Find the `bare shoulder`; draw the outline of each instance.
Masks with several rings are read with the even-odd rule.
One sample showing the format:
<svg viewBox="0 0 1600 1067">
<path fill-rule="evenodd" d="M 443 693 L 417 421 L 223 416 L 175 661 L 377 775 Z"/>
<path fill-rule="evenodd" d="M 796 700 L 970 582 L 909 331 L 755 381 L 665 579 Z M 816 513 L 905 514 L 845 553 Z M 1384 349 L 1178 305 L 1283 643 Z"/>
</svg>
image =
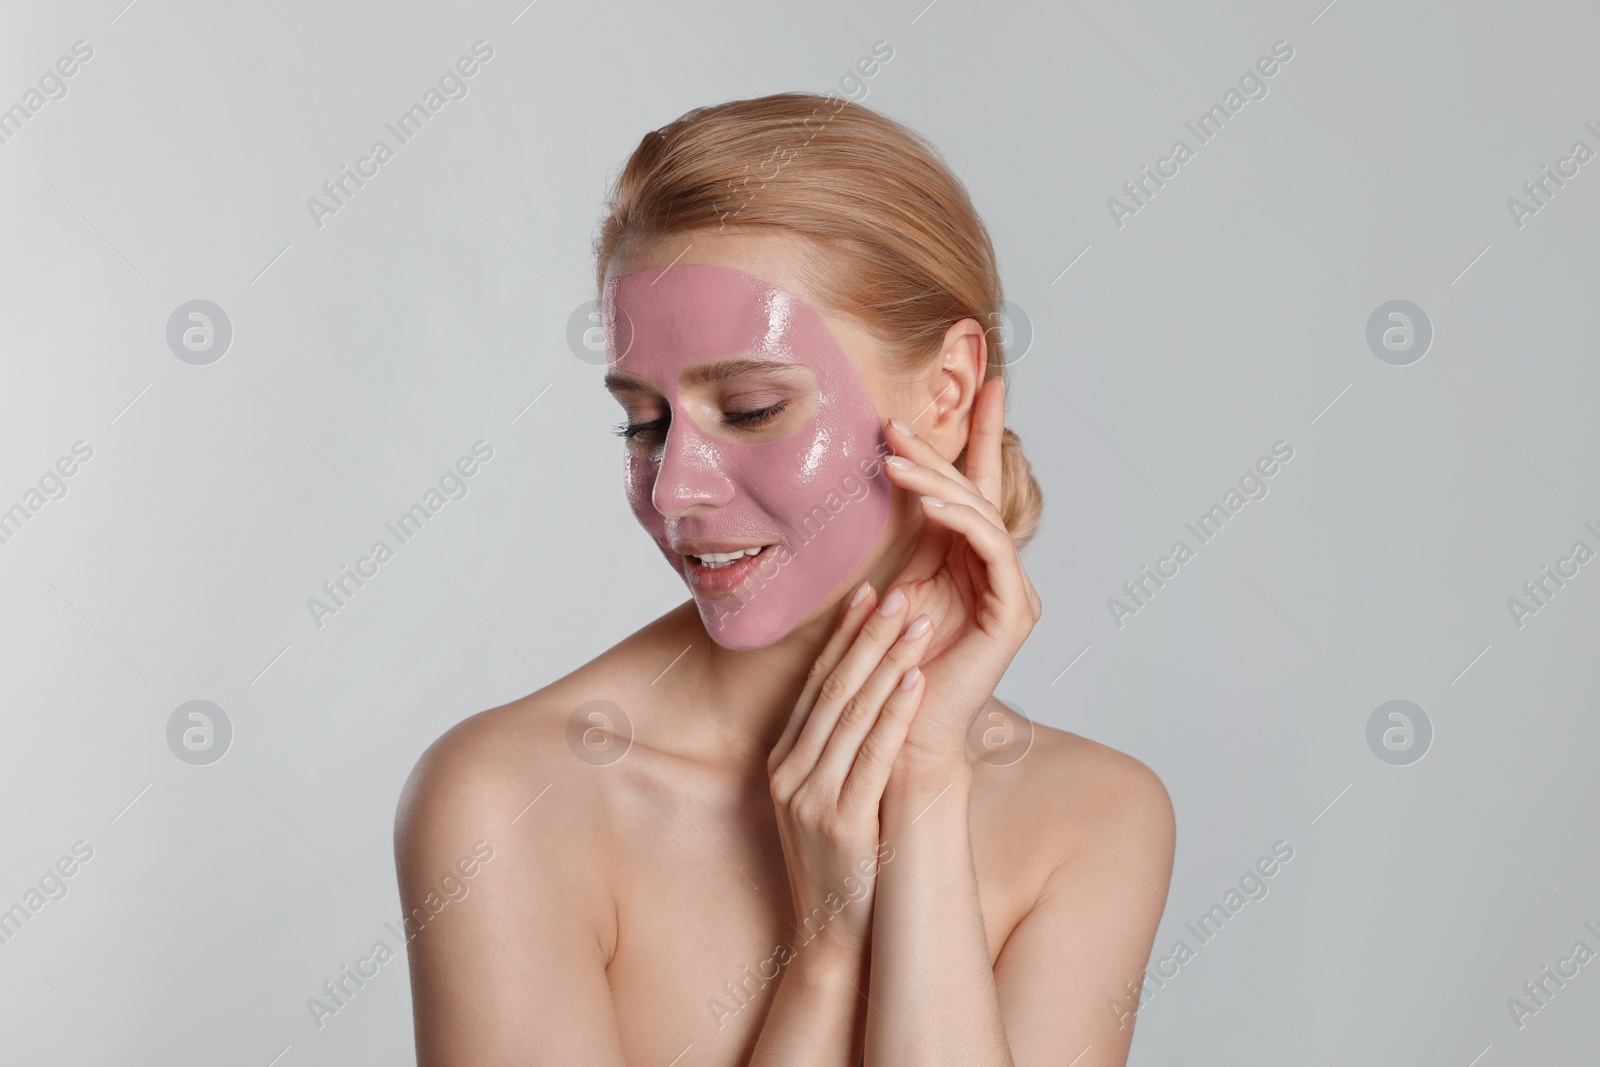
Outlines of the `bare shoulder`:
<svg viewBox="0 0 1600 1067">
<path fill-rule="evenodd" d="M 477 819 L 520 819 L 530 801 L 547 789 L 555 805 L 582 809 L 603 780 L 591 772 L 612 762 L 607 748 L 614 742 L 627 744 L 628 727 L 623 707 L 635 705 L 641 666 L 669 640 L 676 611 L 629 636 L 580 668 L 535 692 L 509 703 L 473 714 L 452 726 L 423 752 L 406 782 L 396 815 L 397 848 L 403 838 L 426 832 L 435 825 Z"/>
<path fill-rule="evenodd" d="M 974 795 L 991 822 L 1012 829 L 1018 850 L 1025 850 L 1030 867 L 1059 882 L 1062 875 L 1082 877 L 1113 886 L 1129 876 L 1148 883 L 1164 897 L 1170 877 L 1175 839 L 1175 817 L 1170 797 L 1156 772 L 1135 757 L 1076 734 L 1034 722 L 1032 743 L 1021 758 L 1008 765 L 977 764 Z M 1116 874 L 1109 883 L 1099 881 L 1108 871 Z"/>
<path fill-rule="evenodd" d="M 1124 831 L 1132 837 L 1148 838 L 1152 845 L 1171 851 L 1175 827 L 1173 807 L 1165 786 L 1153 770 L 1134 756 L 1073 733 L 1045 726 L 1036 726 L 1041 771 L 1051 775 L 1061 795 L 1085 817 L 1100 825 Z"/>
<path fill-rule="evenodd" d="M 455 943 L 436 933 L 411 945 L 415 966 L 449 969 L 512 933 L 543 948 L 549 959 L 574 968 L 583 960 L 608 961 L 615 950 L 616 934 L 612 901 L 618 850 L 612 828 L 618 824 L 604 765 L 581 760 L 569 744 L 574 692 L 593 690 L 593 675 L 585 668 L 520 700 L 473 714 L 448 729 L 420 755 L 402 791 L 395 816 L 393 857 L 406 914 L 421 916 L 440 883 L 440 873 L 459 866 L 462 857 L 474 855 L 493 859 L 469 887 L 479 904 L 452 914 Z M 537 908 L 535 903 L 562 900 L 560 908 Z"/>
<path fill-rule="evenodd" d="M 632 742 L 626 707 L 638 711 L 652 674 L 668 648 L 675 648 L 684 613 L 680 610 L 658 619 L 562 678 L 518 700 L 468 716 L 449 728 L 420 755 L 402 791 L 395 816 L 395 854 L 403 876 L 410 854 L 423 849 L 431 863 L 440 852 L 492 835 L 527 846 L 515 850 L 529 862 L 570 861 L 573 871 L 588 871 L 592 879 L 603 875 L 617 827 L 627 825 L 626 811 L 641 789 L 636 758 L 618 762 Z"/>
<path fill-rule="evenodd" d="M 620 687 L 634 684 L 648 659 L 629 653 L 626 642 L 535 693 L 466 717 L 445 731 L 420 755 L 402 791 L 395 817 L 394 855 L 407 936 L 419 1064 L 506 1062 L 504 1050 L 539 1050 L 533 1059 L 567 1062 L 572 1048 L 584 1047 L 586 1063 L 623 1063 L 606 974 L 618 948 L 616 877 L 627 857 L 625 811 L 637 759 L 607 762 L 606 745 L 618 737 L 603 710 L 630 704 Z"/>
<path fill-rule="evenodd" d="M 396 816 L 396 845 L 401 845 L 435 833 L 470 830 L 477 826 L 506 825 L 551 779 L 566 770 L 559 762 L 558 700 L 545 689 L 517 701 L 471 715 L 452 726 L 422 753 L 410 774 L 402 792 Z"/>
</svg>

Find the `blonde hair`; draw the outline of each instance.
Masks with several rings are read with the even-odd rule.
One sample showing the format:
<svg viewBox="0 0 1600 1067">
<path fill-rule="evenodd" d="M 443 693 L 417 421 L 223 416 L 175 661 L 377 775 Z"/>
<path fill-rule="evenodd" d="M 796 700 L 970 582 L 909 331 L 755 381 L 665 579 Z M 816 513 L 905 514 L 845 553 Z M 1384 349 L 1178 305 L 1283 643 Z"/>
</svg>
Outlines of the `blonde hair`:
<svg viewBox="0 0 1600 1067">
<path fill-rule="evenodd" d="M 965 189 L 929 142 L 898 122 L 844 98 L 806 93 L 782 93 L 695 109 L 643 137 L 615 182 L 595 244 L 597 286 L 603 286 L 608 265 L 669 235 L 708 227 L 769 228 L 805 236 L 816 253 L 801 267 L 813 295 L 833 311 L 855 318 L 889 350 L 899 373 L 921 374 L 938 358 L 947 327 L 968 316 L 988 325 L 986 380 L 1005 375 L 1005 354 L 997 336 L 1004 300 L 992 242 Z M 1003 434 L 1001 516 L 1019 549 L 1038 527 L 1043 498 L 1016 435 L 1007 428 Z"/>
</svg>

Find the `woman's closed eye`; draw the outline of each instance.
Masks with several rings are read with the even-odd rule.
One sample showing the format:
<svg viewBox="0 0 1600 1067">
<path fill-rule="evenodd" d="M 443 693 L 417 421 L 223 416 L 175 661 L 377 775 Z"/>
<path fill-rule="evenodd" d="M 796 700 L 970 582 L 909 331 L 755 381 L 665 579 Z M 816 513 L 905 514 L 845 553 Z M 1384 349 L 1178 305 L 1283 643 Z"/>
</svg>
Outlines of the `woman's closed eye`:
<svg viewBox="0 0 1600 1067">
<path fill-rule="evenodd" d="M 619 424 L 612 431 L 626 440 L 632 440 L 639 436 L 653 433 L 659 430 L 664 430 L 669 422 L 668 418 L 664 416 L 653 420 L 642 422 L 627 422 Z"/>
<path fill-rule="evenodd" d="M 693 364 L 681 373 L 681 414 L 693 419 L 696 425 L 709 436 L 737 443 L 758 444 L 784 437 L 802 427 L 815 411 L 818 401 L 818 386 L 815 373 L 803 364 L 768 360 L 733 359 Z"/>
<path fill-rule="evenodd" d="M 789 402 L 785 400 L 766 405 L 758 408 L 728 411 L 721 413 L 721 423 L 736 430 L 752 431 L 767 425 L 777 418 L 787 409 Z M 613 432 L 629 441 L 644 437 L 652 437 L 664 433 L 670 423 L 670 417 L 665 415 L 648 421 L 633 420 L 617 425 Z"/>
<path fill-rule="evenodd" d="M 723 413 L 723 421 L 726 425 L 750 429 L 762 426 L 774 419 L 786 409 L 787 401 L 771 404 L 757 409 L 727 412 Z"/>
<path fill-rule="evenodd" d="M 614 426 L 613 432 L 630 442 L 642 436 L 652 435 L 657 431 L 664 431 L 669 424 L 671 412 L 666 399 L 653 390 L 641 387 L 625 380 L 615 381 L 608 379 L 607 386 L 622 409 L 626 421 Z"/>
</svg>

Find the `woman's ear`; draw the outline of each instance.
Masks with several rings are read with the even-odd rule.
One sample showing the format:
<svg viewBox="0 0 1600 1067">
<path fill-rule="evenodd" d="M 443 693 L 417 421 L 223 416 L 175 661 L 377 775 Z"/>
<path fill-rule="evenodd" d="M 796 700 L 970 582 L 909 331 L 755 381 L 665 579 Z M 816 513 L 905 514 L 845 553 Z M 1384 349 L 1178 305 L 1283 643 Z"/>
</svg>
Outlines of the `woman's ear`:
<svg viewBox="0 0 1600 1067">
<path fill-rule="evenodd" d="M 951 325 L 944 336 L 939 354 L 931 364 L 923 381 L 926 391 L 925 409 L 912 423 L 913 431 L 931 443 L 948 460 L 953 462 L 967 445 L 971 422 L 971 413 L 977 393 L 984 383 L 987 364 L 987 344 L 984 329 L 976 319 L 967 317 Z"/>
</svg>

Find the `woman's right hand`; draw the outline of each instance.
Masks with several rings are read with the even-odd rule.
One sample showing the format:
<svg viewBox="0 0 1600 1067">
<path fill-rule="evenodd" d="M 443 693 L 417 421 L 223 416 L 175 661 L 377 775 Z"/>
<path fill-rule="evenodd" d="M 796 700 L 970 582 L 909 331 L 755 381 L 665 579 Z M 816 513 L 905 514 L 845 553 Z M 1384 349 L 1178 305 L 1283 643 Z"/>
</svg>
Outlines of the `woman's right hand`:
<svg viewBox="0 0 1600 1067">
<path fill-rule="evenodd" d="M 886 849 L 880 856 L 879 807 L 887 780 L 923 694 L 925 681 L 917 665 L 930 642 L 932 627 L 926 614 L 908 622 L 908 599 L 896 589 L 880 604 L 872 587 L 864 582 L 811 670 L 786 729 L 768 759 L 769 780 L 794 903 L 796 936 L 791 948 L 797 954 L 820 949 L 850 963 L 863 963 L 868 954 L 873 893 L 878 864 L 893 857 Z"/>
</svg>

